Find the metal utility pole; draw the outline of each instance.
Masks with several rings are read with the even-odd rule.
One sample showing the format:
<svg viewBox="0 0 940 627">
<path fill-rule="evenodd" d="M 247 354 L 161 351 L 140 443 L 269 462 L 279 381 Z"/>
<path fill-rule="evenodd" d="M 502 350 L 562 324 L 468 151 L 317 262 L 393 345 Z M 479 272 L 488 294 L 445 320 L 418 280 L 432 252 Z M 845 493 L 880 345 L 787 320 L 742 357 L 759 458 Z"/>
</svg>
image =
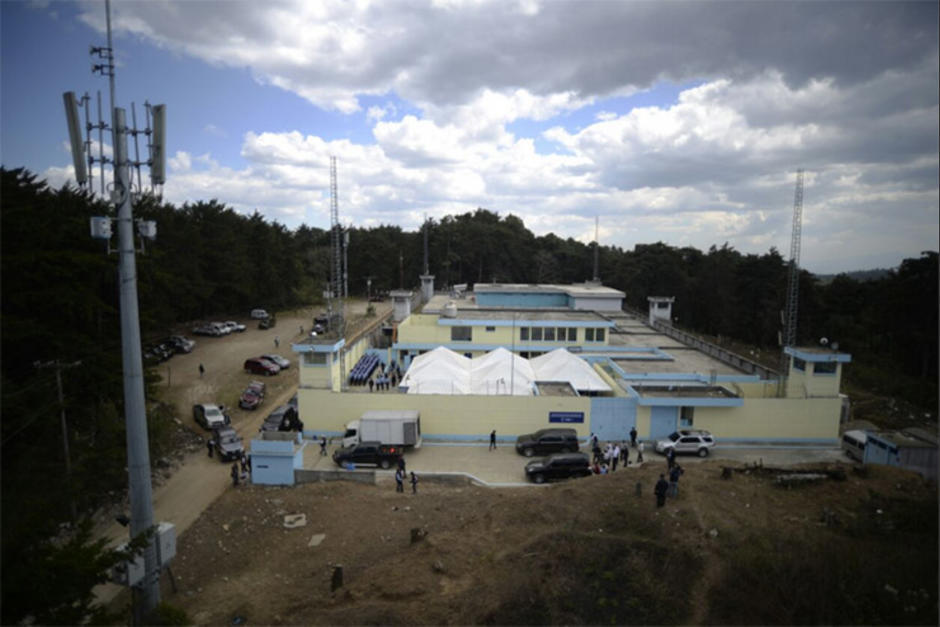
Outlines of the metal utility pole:
<svg viewBox="0 0 940 627">
<path fill-rule="evenodd" d="M 599 273 L 599 217 L 596 215 L 595 222 L 595 230 L 594 253 L 594 264 L 593 281 L 600 282 Z"/>
<path fill-rule="evenodd" d="M 131 187 L 127 155 L 125 111 L 115 107 L 116 95 L 111 25 L 110 0 L 106 0 L 108 50 L 111 58 L 109 78 L 112 118 L 112 128 L 114 184 L 113 199 L 117 206 L 117 216 L 122 352 L 124 375 L 124 395 L 131 513 L 130 528 L 131 537 L 135 538 L 151 529 L 153 522 L 152 491 L 141 348 Z M 139 624 L 160 603 L 159 574 L 155 545 L 152 538 L 143 551 L 145 574 L 140 586 L 139 602 L 135 607 L 135 622 Z"/>
</svg>

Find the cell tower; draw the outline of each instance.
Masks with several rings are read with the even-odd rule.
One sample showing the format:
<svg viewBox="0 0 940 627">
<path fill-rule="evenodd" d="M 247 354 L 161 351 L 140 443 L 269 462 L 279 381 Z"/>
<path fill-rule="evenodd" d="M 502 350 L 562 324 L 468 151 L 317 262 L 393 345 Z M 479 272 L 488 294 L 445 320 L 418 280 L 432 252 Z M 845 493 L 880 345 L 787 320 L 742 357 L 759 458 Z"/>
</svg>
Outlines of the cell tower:
<svg viewBox="0 0 940 627">
<path fill-rule="evenodd" d="M 600 284 L 599 269 L 599 217 L 595 216 L 595 230 L 594 253 L 594 262 L 593 281 Z"/>
<path fill-rule="evenodd" d="M 780 382 L 779 391 L 782 396 L 785 391 L 784 380 L 788 371 L 789 363 L 789 357 L 785 351 L 785 347 L 793 347 L 797 340 L 797 327 L 799 288 L 799 272 L 801 241 L 801 233 L 803 198 L 803 169 L 798 169 L 797 174 L 794 201 L 787 296 L 785 318 L 785 325 L 781 340 L 782 349 L 780 371 Z"/>
<path fill-rule="evenodd" d="M 804 173 L 803 169 L 798 169 L 797 174 L 794 201 L 792 231 L 791 240 L 786 312 L 786 327 L 784 341 L 784 346 L 795 346 L 797 338 L 797 323 L 799 288 L 799 273 L 801 242 L 801 231 L 803 200 L 803 179 Z"/>
<path fill-rule="evenodd" d="M 77 183 L 93 194 L 92 165 L 99 163 L 101 194 L 105 193 L 104 162 L 111 162 L 113 178 L 108 199 L 114 204 L 116 217 L 100 216 L 91 218 L 91 237 L 106 241 L 111 252 L 112 224 L 118 232 L 118 264 L 127 455 L 130 509 L 129 525 L 131 539 L 137 539 L 154 528 L 150 463 L 138 303 L 135 237 L 135 225 L 141 238 L 155 239 L 157 226 L 152 222 L 133 220 L 133 204 L 141 190 L 140 165 L 149 165 L 151 185 L 160 187 L 165 181 L 165 106 L 146 107 L 148 121 L 146 130 L 137 130 L 136 111 L 132 106 L 132 126 L 127 126 L 125 109 L 117 107 L 114 53 L 112 38 L 110 0 L 105 0 L 107 46 L 91 47 L 90 54 L 96 58 L 91 70 L 109 78 L 110 99 L 108 119 L 102 116 L 100 91 L 98 98 L 98 124 L 89 121 L 89 97 L 76 98 L 72 91 L 63 96 Z M 123 574 L 115 580 L 138 589 L 134 604 L 134 624 L 140 624 L 160 602 L 160 575 L 162 567 L 168 567 L 175 548 L 151 538 L 143 550 L 143 572 L 124 566 Z M 112 136 L 113 158 L 107 160 L 102 153 L 103 134 L 109 117 Z M 137 140 L 138 134 L 146 134 L 150 158 L 141 162 Z M 91 131 L 98 130 L 99 150 L 97 160 L 91 154 Z M 82 137 L 78 105 L 84 105 L 86 138 Z M 129 135 L 135 139 L 135 159 L 129 159 L 127 147 Z M 137 184 L 135 190 L 132 167 L 137 169 Z"/>
<path fill-rule="evenodd" d="M 343 305 L 343 263 L 342 265 L 344 242 L 343 230 L 339 221 L 338 208 L 338 190 L 336 157 L 331 155 L 330 160 L 331 226 L 331 278 L 329 290 L 329 301 L 328 306 L 331 317 L 331 326 L 337 329 L 340 334 L 344 334 Z"/>
</svg>

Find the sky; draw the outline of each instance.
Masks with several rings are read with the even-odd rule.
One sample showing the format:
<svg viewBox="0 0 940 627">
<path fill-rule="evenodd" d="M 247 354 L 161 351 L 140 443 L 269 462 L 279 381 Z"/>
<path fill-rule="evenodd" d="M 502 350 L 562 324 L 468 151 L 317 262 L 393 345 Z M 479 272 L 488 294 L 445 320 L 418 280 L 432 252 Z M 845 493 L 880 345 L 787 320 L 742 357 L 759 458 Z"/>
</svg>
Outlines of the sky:
<svg viewBox="0 0 940 627">
<path fill-rule="evenodd" d="M 246 0 L 113 1 L 113 44 L 116 61 L 116 106 L 135 109 L 142 127 L 144 102 L 167 105 L 167 179 L 162 198 L 176 205 L 216 199 L 244 214 L 257 212 L 292 229 L 302 225 L 330 227 L 330 156 L 336 156 L 340 222 L 363 229 L 386 223 L 415 231 L 423 221 L 483 209 L 521 218 L 535 235 L 553 234 L 627 249 L 653 242 L 703 249 L 726 244 L 743 253 L 763 254 L 773 248 L 790 257 L 796 171 L 804 169 L 801 267 L 819 274 L 898 266 L 902 260 L 938 248 L 940 201 L 938 2 L 867 2 L 430 0 L 266 1 Z M 0 161 L 5 168 L 26 167 L 55 188 L 75 182 L 61 93 L 89 94 L 94 119 L 98 90 L 107 112 L 108 80 L 91 72 L 90 45 L 106 45 L 105 2 L 4 1 L 0 2 Z M 104 133 L 102 151 L 110 156 L 110 137 Z"/>
</svg>

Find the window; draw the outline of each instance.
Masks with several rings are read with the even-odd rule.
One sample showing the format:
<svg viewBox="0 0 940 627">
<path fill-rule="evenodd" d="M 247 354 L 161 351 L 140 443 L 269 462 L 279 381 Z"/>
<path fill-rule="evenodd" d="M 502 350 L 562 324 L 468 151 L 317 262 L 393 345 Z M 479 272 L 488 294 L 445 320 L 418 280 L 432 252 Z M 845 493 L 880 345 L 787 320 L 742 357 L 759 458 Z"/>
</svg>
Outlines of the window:
<svg viewBox="0 0 940 627">
<path fill-rule="evenodd" d="M 455 326 L 451 328 L 451 341 L 471 341 L 472 335 L 472 328 L 465 326 Z"/>
<path fill-rule="evenodd" d="M 569 328 L 568 331 L 567 337 L 569 342 L 577 342 L 577 328 Z"/>
<path fill-rule="evenodd" d="M 532 335 L 532 341 L 542 341 L 542 328 L 538 327 L 534 327 L 531 329 Z"/>
<path fill-rule="evenodd" d="M 557 337 L 558 341 L 563 342 L 567 340 L 567 329 L 565 328 L 558 328 L 557 331 Z"/>
<path fill-rule="evenodd" d="M 596 331 L 592 328 L 586 328 L 585 331 L 585 342 L 593 342 L 594 340 L 594 331 Z"/>
<path fill-rule="evenodd" d="M 485 328 L 486 332 L 495 332 L 495 326 L 486 326 Z"/>
<path fill-rule="evenodd" d="M 694 418 L 694 407 L 681 407 L 680 414 L 680 427 L 692 427 Z"/>
<path fill-rule="evenodd" d="M 603 342 L 605 337 L 605 330 L 603 329 L 596 329 L 595 332 L 595 341 L 599 342 Z"/>
<path fill-rule="evenodd" d="M 659 309 L 668 309 L 669 307 L 669 303 L 665 302 L 657 302 L 656 304 L 656 308 Z"/>
<path fill-rule="evenodd" d="M 802 359 L 794 357 L 793 360 L 793 369 L 800 371 L 805 371 L 806 367 L 806 362 Z"/>
<path fill-rule="evenodd" d="M 305 352 L 304 355 L 304 365 L 326 365 L 327 361 L 327 353 L 317 352 Z"/>
<path fill-rule="evenodd" d="M 544 328 L 544 341 L 555 341 L 555 328 Z"/>
<path fill-rule="evenodd" d="M 529 339 L 530 331 L 528 327 L 523 327 L 521 328 L 520 329 L 520 341 L 528 341 Z"/>
<path fill-rule="evenodd" d="M 837 362 L 818 362 L 814 364 L 814 374 L 818 374 L 831 375 L 836 373 Z"/>
</svg>

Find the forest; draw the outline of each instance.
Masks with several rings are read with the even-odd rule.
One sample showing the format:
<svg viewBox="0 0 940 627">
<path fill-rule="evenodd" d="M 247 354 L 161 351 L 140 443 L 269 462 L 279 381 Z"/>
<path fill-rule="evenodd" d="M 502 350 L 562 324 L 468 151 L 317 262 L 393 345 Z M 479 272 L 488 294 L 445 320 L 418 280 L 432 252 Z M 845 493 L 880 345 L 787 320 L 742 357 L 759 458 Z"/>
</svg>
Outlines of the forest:
<svg viewBox="0 0 940 627">
<path fill-rule="evenodd" d="M 47 588 L 56 550 L 53 540 L 73 506 L 86 513 L 127 488 L 116 258 L 102 241 L 90 238 L 89 217 L 112 213 L 109 205 L 73 188 L 52 189 L 24 169 L 0 169 L 2 248 L 2 364 L 0 370 L 2 419 L 2 499 L 3 623 L 16 622 L 37 606 L 37 589 Z M 319 303 L 329 278 L 330 231 L 303 226 L 293 231 L 258 214 L 244 215 L 212 199 L 176 207 L 145 196 L 135 206 L 135 218 L 157 221 L 158 235 L 137 258 L 141 329 L 144 341 L 167 335 L 172 328 L 199 320 L 243 317 L 255 306 L 277 311 Z M 843 274 L 823 280 L 801 271 L 798 343 L 814 344 L 824 336 L 854 357 L 846 372 L 846 388 L 903 402 L 936 420 L 938 365 L 938 252 L 928 251 L 864 282 Z M 645 312 L 647 296 L 673 296 L 676 325 L 690 331 L 776 355 L 787 286 L 788 263 L 775 248 L 761 255 L 740 253 L 724 243 L 703 251 L 656 242 L 625 250 L 610 245 L 598 248 L 600 274 L 603 284 L 626 292 L 626 305 Z M 426 223 L 430 263 L 437 287 L 476 282 L 579 283 L 593 276 L 595 246 L 553 235 L 535 236 L 518 217 L 482 209 Z M 350 295 L 415 287 L 423 268 L 423 233 L 386 225 L 349 231 L 348 267 Z M 72 470 L 71 486 L 64 479 L 56 368 L 39 366 L 57 362 L 77 366 L 61 370 Z M 173 416 L 155 403 L 148 417 L 153 460 L 160 456 Z M 36 622 L 68 622 L 68 613 L 41 615 Z M 7 566 L 19 563 L 41 564 L 28 572 Z"/>
</svg>

